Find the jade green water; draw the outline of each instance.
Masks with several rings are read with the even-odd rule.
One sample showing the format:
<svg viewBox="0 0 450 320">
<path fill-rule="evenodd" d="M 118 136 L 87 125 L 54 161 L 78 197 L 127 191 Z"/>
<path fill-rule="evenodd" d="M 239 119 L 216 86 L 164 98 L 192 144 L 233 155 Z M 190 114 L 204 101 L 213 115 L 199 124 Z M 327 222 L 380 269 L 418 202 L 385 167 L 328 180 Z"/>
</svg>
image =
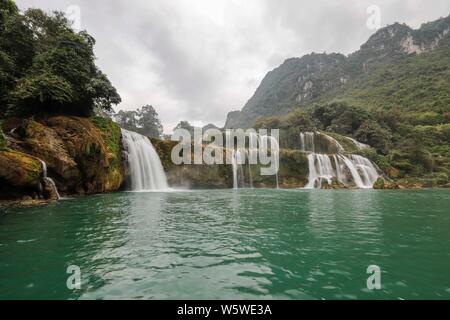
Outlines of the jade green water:
<svg viewBox="0 0 450 320">
<path fill-rule="evenodd" d="M 65 200 L 53 205 L 35 208 L 3 210 L 0 215 L 0 299 L 300 299 L 450 299 L 450 190 L 405 191 L 247 190 L 202 191 L 161 193 L 119 193 Z M 368 290 L 365 282 L 369 276 L 365 271 L 370 264 L 381 268 L 381 290 Z M 78 265 L 81 271 L 81 290 L 68 290 L 66 283 L 69 276 L 66 272 L 69 265 Z"/>
</svg>

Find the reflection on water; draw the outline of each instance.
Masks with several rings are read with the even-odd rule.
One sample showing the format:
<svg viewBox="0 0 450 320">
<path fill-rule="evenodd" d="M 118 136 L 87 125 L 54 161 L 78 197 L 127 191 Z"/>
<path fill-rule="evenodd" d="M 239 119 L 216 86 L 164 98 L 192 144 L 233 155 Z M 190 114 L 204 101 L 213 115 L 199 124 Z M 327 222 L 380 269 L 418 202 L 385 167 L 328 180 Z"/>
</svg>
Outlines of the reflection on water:
<svg viewBox="0 0 450 320">
<path fill-rule="evenodd" d="M 449 192 L 444 190 L 410 191 L 338 190 L 242 190 L 233 190 L 145 193 L 117 193 L 67 200 L 46 207 L 8 210 L 0 215 L 0 298 L 106 299 L 110 298 L 191 299 L 282 298 L 302 299 L 411 298 L 450 298 L 450 282 L 447 276 L 450 238 Z M 379 265 L 382 270 L 382 290 L 373 292 L 366 289 L 366 267 L 372 264 Z M 82 290 L 68 291 L 66 268 L 70 265 L 79 265 L 82 273 Z"/>
</svg>

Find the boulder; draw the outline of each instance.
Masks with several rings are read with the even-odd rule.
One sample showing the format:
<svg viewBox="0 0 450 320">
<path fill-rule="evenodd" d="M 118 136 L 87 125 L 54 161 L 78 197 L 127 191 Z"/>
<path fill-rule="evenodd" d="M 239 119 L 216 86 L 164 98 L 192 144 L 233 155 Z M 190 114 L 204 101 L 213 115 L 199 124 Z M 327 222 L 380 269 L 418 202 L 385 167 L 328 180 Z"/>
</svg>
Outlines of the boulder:
<svg viewBox="0 0 450 320">
<path fill-rule="evenodd" d="M 58 191 L 54 182 L 52 179 L 47 177 L 42 179 L 42 194 L 44 198 L 44 199 L 54 201 L 59 200 L 60 197 Z"/>
<path fill-rule="evenodd" d="M 0 151 L 0 197 L 3 199 L 15 199 L 31 193 L 36 192 L 40 189 L 40 185 L 42 173 L 42 165 L 38 160 L 23 153 L 11 150 L 4 151 Z"/>
<path fill-rule="evenodd" d="M 392 181 L 389 181 L 382 177 L 379 177 L 375 183 L 374 182 L 373 188 L 376 189 L 380 190 L 381 189 L 399 189 L 399 185 Z"/>
</svg>

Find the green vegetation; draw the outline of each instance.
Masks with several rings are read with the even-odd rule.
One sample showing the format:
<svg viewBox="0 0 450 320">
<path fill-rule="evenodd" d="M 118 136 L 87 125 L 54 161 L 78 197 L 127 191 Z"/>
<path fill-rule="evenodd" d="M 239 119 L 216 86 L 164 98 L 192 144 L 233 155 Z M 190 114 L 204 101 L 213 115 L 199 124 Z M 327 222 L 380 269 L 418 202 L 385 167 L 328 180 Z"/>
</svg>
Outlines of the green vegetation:
<svg viewBox="0 0 450 320">
<path fill-rule="evenodd" d="M 55 12 L 50 15 L 39 9 L 28 9 L 22 14 L 12 0 L 0 0 L 0 117 L 11 116 L 27 116 L 44 113 L 66 114 L 86 116 L 91 114 L 94 107 L 107 110 L 111 109 L 112 105 L 120 103 L 120 97 L 105 75 L 96 67 L 93 49 L 95 41 L 86 31 L 76 32 L 72 29 L 69 22 L 61 12 Z"/>
<path fill-rule="evenodd" d="M 417 125 L 419 118 L 413 118 L 406 112 L 398 109 L 386 110 L 382 108 L 369 108 L 351 105 L 346 102 L 334 102 L 329 104 L 319 104 L 309 107 L 306 111 L 297 109 L 282 117 L 259 118 L 255 123 L 255 127 L 280 128 L 280 145 L 293 148 L 293 144 L 289 140 L 297 141 L 298 133 L 302 131 L 323 130 L 335 138 L 350 152 L 355 152 L 355 146 L 349 140 L 343 139 L 342 135 L 352 137 L 363 143 L 370 145 L 374 149 L 365 149 L 356 151 L 373 161 L 392 178 L 422 177 L 434 180 L 427 185 L 443 185 L 447 183 L 450 172 L 450 123 L 442 117 L 444 123 L 433 125 Z M 427 118 L 427 112 L 423 112 L 421 118 Z"/>
<path fill-rule="evenodd" d="M 113 122 L 112 120 L 97 116 L 92 116 L 91 120 L 98 129 L 100 129 L 108 150 L 111 153 L 115 156 L 114 165 L 120 165 L 121 157 L 121 131 L 119 125 Z"/>
<path fill-rule="evenodd" d="M 450 27 L 450 16 L 424 25 L 419 30 L 414 30 L 405 25 L 395 24 L 379 30 L 356 52 L 345 59 L 338 59 L 336 55 L 327 55 L 328 59 L 322 55 L 309 55 L 299 59 L 289 59 L 280 67 L 269 73 L 253 97 L 240 113 L 232 112 L 230 122 L 246 125 L 248 121 L 253 120 L 253 126 L 259 128 L 281 128 L 280 144 L 292 148 L 300 131 L 323 130 L 330 134 L 348 149 L 348 142 L 339 139 L 340 135 L 346 135 L 371 146 L 374 150 L 366 149 L 357 151 L 372 160 L 392 178 L 403 179 L 409 183 L 430 186 L 445 185 L 449 183 L 450 164 L 450 38 L 447 31 Z M 411 54 L 412 48 L 405 48 L 406 37 L 412 37 L 415 45 L 421 48 L 421 52 Z M 266 82 L 276 77 L 283 87 L 268 86 Z M 289 101 L 291 110 L 287 114 L 282 112 Z M 323 67 L 318 70 L 317 63 Z M 324 83 L 328 89 L 323 91 Z M 339 77 L 341 83 L 335 81 Z"/>
<path fill-rule="evenodd" d="M 116 120 L 119 125 L 124 129 L 136 132 L 146 136 L 156 138 L 160 138 L 163 132 L 163 128 L 160 121 L 158 114 L 154 108 L 150 105 L 146 105 L 141 108 L 139 108 L 135 111 L 125 111 L 121 110 L 116 114 L 112 115 Z"/>
<path fill-rule="evenodd" d="M 122 158 L 121 147 L 122 143 L 121 138 L 121 130 L 118 124 L 114 122 L 110 119 L 97 116 L 95 116 L 90 118 L 94 124 L 101 132 L 103 140 L 106 144 L 107 158 L 109 162 L 107 173 L 105 179 L 107 187 L 112 189 L 119 188 L 122 182 L 123 178 Z"/>
<path fill-rule="evenodd" d="M 5 138 L 3 134 L 1 123 L 0 121 L 0 151 L 2 151 L 6 150 L 7 147 Z"/>
</svg>

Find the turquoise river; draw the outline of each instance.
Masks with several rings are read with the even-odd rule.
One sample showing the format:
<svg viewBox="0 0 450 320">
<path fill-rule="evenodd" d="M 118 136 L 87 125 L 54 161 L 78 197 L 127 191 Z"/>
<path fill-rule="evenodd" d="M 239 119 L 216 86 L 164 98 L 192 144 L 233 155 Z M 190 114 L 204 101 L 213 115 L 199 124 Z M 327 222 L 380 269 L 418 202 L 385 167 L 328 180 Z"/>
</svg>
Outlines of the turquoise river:
<svg viewBox="0 0 450 320">
<path fill-rule="evenodd" d="M 450 299 L 450 190 L 392 191 L 358 190 L 291 190 L 241 189 L 237 190 L 211 190 L 140 193 L 123 192 L 62 200 L 58 203 L 40 207 L 0 209 L 0 299 L 331 299 Z M 367 286 L 367 267 L 374 264 L 380 268 L 381 289 L 369 290 Z M 80 269 L 81 289 L 68 288 L 67 283 L 71 275 L 69 265 Z"/>
</svg>

